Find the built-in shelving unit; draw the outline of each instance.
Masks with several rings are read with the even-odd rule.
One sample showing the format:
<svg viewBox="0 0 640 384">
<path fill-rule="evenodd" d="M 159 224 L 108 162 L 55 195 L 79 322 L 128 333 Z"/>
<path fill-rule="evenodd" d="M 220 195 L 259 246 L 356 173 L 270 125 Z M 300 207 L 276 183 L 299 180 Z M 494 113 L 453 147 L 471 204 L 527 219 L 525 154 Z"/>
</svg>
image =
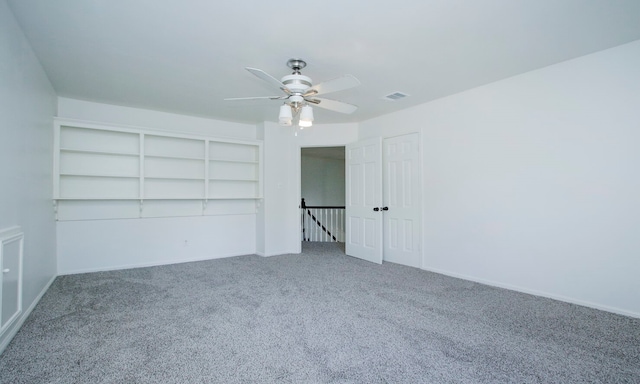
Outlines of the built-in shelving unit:
<svg viewBox="0 0 640 384">
<path fill-rule="evenodd" d="M 229 140 L 209 137 L 160 132 L 134 128 L 108 126 L 56 118 L 55 123 L 54 179 L 54 204 L 64 201 L 107 201 L 130 200 L 138 202 L 142 213 L 145 200 L 200 200 L 204 211 L 209 200 L 258 200 L 262 198 L 262 143 L 258 141 Z"/>
</svg>

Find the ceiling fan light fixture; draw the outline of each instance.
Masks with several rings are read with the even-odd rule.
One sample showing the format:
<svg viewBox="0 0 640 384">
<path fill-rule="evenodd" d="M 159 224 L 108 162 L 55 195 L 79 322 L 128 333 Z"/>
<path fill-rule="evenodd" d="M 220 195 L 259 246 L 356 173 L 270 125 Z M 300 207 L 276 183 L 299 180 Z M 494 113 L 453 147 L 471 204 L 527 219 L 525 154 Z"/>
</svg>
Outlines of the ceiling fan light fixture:
<svg viewBox="0 0 640 384">
<path fill-rule="evenodd" d="M 299 124 L 300 127 L 311 127 L 314 119 L 313 114 L 313 110 L 311 106 L 307 105 L 306 105 L 304 106 L 303 106 L 300 113 Z"/>
<path fill-rule="evenodd" d="M 285 126 L 291 126 L 292 124 L 292 111 L 290 106 L 286 104 L 283 104 L 280 108 L 279 117 L 279 121 L 280 125 Z"/>
</svg>

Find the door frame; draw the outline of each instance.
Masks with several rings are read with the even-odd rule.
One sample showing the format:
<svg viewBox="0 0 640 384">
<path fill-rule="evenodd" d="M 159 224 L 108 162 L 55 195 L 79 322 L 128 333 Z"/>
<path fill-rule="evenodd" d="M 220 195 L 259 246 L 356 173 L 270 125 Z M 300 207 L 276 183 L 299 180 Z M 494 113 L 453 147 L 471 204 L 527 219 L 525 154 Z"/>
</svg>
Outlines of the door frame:
<svg viewBox="0 0 640 384">
<path fill-rule="evenodd" d="M 302 223 L 299 216 L 300 210 L 300 204 L 302 197 L 302 179 L 301 175 L 302 167 L 301 160 L 302 162 L 302 152 L 301 154 L 303 148 L 315 148 L 338 147 L 344 147 L 346 152 L 346 146 L 348 143 L 341 144 L 339 143 L 331 144 L 327 143 L 325 144 L 306 145 L 298 144 L 296 148 L 294 156 L 295 158 L 294 162 L 295 166 L 296 183 L 296 189 L 297 203 L 298 209 L 297 222 L 298 234 L 302 234 Z M 302 241 L 297 242 L 297 253 L 302 253 Z M 345 190 L 345 197 L 346 195 L 346 188 Z M 346 158 L 345 161 L 346 164 Z"/>
</svg>

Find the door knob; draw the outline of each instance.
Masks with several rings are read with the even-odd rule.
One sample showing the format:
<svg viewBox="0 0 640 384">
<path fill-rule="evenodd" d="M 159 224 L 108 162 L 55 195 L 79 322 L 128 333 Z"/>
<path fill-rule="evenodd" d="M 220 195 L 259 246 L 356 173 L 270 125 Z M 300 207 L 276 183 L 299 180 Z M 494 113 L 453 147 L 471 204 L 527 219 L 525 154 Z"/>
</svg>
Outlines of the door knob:
<svg viewBox="0 0 640 384">
<path fill-rule="evenodd" d="M 390 210 L 389 209 L 389 208 L 385 206 L 386 207 L 382 207 L 381 210 L 386 211 Z"/>
<path fill-rule="evenodd" d="M 377 211 L 376 212 L 380 210 L 379 207 L 375 207 L 374 206 L 373 211 Z"/>
</svg>

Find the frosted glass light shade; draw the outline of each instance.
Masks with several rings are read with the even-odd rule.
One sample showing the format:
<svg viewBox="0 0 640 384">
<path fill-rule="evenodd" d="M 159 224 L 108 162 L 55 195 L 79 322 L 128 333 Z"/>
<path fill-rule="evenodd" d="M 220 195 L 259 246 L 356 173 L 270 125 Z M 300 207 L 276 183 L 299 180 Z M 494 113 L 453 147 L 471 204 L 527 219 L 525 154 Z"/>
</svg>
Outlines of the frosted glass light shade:
<svg viewBox="0 0 640 384">
<path fill-rule="evenodd" d="M 292 112 L 291 107 L 285 104 L 280 107 L 279 120 L 280 125 L 287 126 L 291 126 L 292 124 Z"/>
<path fill-rule="evenodd" d="M 305 105 L 301 110 L 300 114 L 299 125 L 301 127 L 311 127 L 314 118 L 313 116 L 313 112 L 312 108 L 308 105 Z"/>
</svg>

